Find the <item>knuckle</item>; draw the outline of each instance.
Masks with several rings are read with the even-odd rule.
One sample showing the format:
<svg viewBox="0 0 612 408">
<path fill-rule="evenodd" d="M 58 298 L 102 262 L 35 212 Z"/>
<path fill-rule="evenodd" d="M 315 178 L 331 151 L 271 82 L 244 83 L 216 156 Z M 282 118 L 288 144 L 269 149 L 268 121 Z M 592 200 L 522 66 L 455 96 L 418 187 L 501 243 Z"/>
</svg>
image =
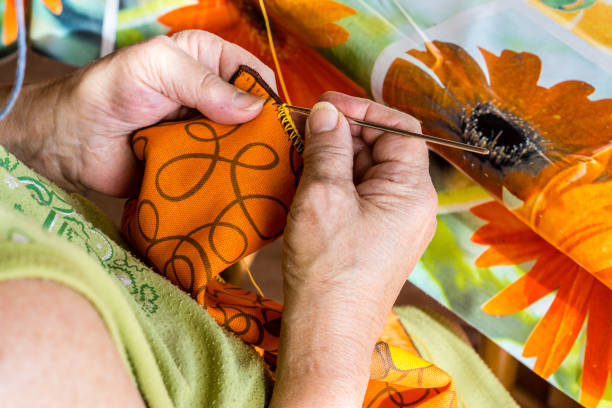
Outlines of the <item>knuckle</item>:
<svg viewBox="0 0 612 408">
<path fill-rule="evenodd" d="M 161 50 L 169 47 L 173 45 L 173 41 L 170 37 L 163 35 L 158 35 L 148 40 L 143 43 L 148 49 L 149 53 L 152 50 Z"/>
<path fill-rule="evenodd" d="M 307 178 L 304 186 L 300 195 L 300 199 L 305 207 L 306 208 L 322 208 L 328 210 L 340 208 L 347 202 L 347 197 L 345 191 L 340 187 L 335 179 L 323 176 L 312 176 Z"/>
<path fill-rule="evenodd" d="M 414 147 L 415 154 L 421 161 L 429 167 L 429 150 L 425 141 L 423 140 L 418 139 L 414 139 L 415 143 L 415 149 Z"/>
<path fill-rule="evenodd" d="M 203 91 L 209 96 L 209 100 L 214 101 L 218 100 L 217 98 L 221 97 L 220 93 L 222 90 L 219 85 L 221 85 L 223 81 L 222 82 L 221 78 L 214 73 L 210 71 L 206 71 L 200 80 L 199 88 Z"/>
<path fill-rule="evenodd" d="M 413 162 L 391 162 L 388 166 L 380 165 L 380 173 L 382 177 L 389 181 L 402 186 L 409 191 L 413 191 L 416 189 L 421 189 L 431 183 L 429 173 L 428 166 L 418 162 L 417 160 Z"/>
<path fill-rule="evenodd" d="M 212 34 L 205 31 L 196 29 L 187 29 L 175 33 L 168 38 L 170 38 L 175 41 L 189 40 L 196 36 L 201 37 L 207 37 Z"/>
<path fill-rule="evenodd" d="M 339 98 L 340 97 L 347 97 L 348 99 L 348 96 L 335 91 L 326 91 L 321 95 L 319 99 L 322 101 L 328 101 Z"/>
<path fill-rule="evenodd" d="M 190 31 L 192 30 L 182 30 L 171 35 L 170 38 L 175 41 L 178 42 L 182 41 L 184 39 L 190 35 Z"/>
<path fill-rule="evenodd" d="M 403 112 L 398 111 L 398 112 L 402 113 L 403 117 L 402 119 L 405 124 L 406 129 L 414 132 L 421 133 L 422 131 L 421 123 L 419 120 L 412 116 Z"/>
<path fill-rule="evenodd" d="M 421 125 L 420 121 L 411 115 L 399 110 L 381 105 L 377 104 L 375 105 L 380 108 L 385 109 L 385 116 L 384 121 L 388 126 L 395 127 L 405 130 L 413 132 L 422 133 Z"/>
<path fill-rule="evenodd" d="M 304 162 L 311 162 L 316 164 L 331 160 L 346 159 L 348 152 L 342 147 L 327 143 L 313 145 L 307 143 L 304 150 L 303 155 Z"/>
</svg>

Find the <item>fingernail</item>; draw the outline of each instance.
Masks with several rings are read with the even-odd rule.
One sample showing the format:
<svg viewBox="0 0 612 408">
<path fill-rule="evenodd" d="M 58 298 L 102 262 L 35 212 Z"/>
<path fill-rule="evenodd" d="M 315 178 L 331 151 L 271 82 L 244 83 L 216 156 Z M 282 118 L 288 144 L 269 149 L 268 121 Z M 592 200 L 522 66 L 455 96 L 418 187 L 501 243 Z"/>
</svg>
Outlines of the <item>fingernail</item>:
<svg viewBox="0 0 612 408">
<path fill-rule="evenodd" d="M 234 93 L 233 98 L 233 105 L 240 109 L 251 111 L 257 110 L 261 108 L 265 102 L 265 99 L 259 97 L 248 93 L 241 90 L 239 90 Z"/>
<path fill-rule="evenodd" d="M 312 109 L 308 121 L 309 128 L 312 133 L 320 133 L 330 131 L 336 128 L 339 117 L 338 111 L 334 105 L 328 102 L 317 102 Z"/>
</svg>

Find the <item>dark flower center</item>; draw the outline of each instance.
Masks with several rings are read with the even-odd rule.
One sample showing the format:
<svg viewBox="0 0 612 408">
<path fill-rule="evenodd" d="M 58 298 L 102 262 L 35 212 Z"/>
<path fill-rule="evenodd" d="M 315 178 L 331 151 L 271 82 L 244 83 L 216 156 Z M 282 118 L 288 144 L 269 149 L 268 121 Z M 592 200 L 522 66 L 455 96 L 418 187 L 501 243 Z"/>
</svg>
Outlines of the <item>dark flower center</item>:
<svg viewBox="0 0 612 408">
<path fill-rule="evenodd" d="M 462 122 L 463 138 L 466 143 L 488 148 L 490 152 L 488 160 L 494 167 L 512 166 L 527 160 L 538 151 L 539 135 L 527 122 L 515 115 L 499 109 L 489 102 L 475 107 L 469 115 L 465 116 Z"/>
</svg>

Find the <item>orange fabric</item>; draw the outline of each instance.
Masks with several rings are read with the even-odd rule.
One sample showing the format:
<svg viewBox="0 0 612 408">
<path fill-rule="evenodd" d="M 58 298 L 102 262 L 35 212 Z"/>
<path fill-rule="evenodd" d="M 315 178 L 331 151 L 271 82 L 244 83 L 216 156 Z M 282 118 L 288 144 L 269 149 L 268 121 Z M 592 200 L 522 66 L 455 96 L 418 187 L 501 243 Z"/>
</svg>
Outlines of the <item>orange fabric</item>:
<svg viewBox="0 0 612 408">
<path fill-rule="evenodd" d="M 457 407 L 457 397 L 452 379 L 448 374 L 434 365 L 420 358 L 419 354 L 410 336 L 395 313 L 393 311 L 388 318 L 382 334 L 373 353 L 370 374 L 370 378 L 363 406 L 370 408 L 414 407 L 427 408 Z"/>
<path fill-rule="evenodd" d="M 258 119 L 241 125 L 220 125 L 201 117 L 187 121 L 167 123 L 141 130 L 133 136 L 132 145 L 137 158 L 145 163 L 144 177 L 138 201 L 130 203 L 123 225 L 123 229 L 131 244 L 167 277 L 189 293 L 199 302 L 204 304 L 204 290 L 213 277 L 223 270 L 281 235 L 297 182 L 301 160 L 278 118 L 276 102 L 256 80 L 254 76 L 244 72 L 236 78 L 236 86 L 268 99 Z"/>
<path fill-rule="evenodd" d="M 301 158 L 290 139 L 296 135 L 290 120 L 276 104 L 281 101 L 263 83 L 256 80 L 257 75 L 244 66 L 235 77 L 235 85 L 254 94 L 267 98 L 263 111 L 256 120 L 240 125 L 220 125 L 201 117 L 192 120 L 162 124 L 139 131 L 132 137 L 132 145 L 137 158 L 145 163 L 144 177 L 139 197 L 127 203 L 122 224 L 123 233 L 134 248 L 161 273 L 203 305 L 219 323 L 237 333 L 247 342 L 267 350 L 276 350 L 278 334 L 274 324 L 280 327 L 280 321 L 267 325 L 268 320 L 279 319 L 281 306 L 274 302 L 236 295 L 245 295 L 242 290 L 222 285 L 214 278 L 223 270 L 281 236 L 301 168 Z M 275 303 L 266 311 L 265 302 Z"/>
<path fill-rule="evenodd" d="M 257 349 L 273 370 L 280 333 L 282 305 L 240 288 L 225 283 L 217 274 L 281 235 L 298 180 L 301 167 L 301 140 L 286 110 L 275 104 L 279 99 L 257 74 L 243 66 L 234 79 L 235 86 L 268 99 L 261 114 L 253 121 L 237 126 L 220 125 L 201 117 L 186 121 L 162 124 L 136 132 L 132 140 L 133 151 L 144 164 L 144 178 L 139 196 L 126 204 L 122 226 L 123 233 L 135 249 L 158 271 L 187 292 L 206 309 L 217 322 Z M 398 318 L 392 313 L 372 356 L 371 377 L 364 406 L 373 407 L 414 406 L 425 407 L 456 407 L 456 397 L 452 380 L 448 374 L 421 358 Z"/>
</svg>

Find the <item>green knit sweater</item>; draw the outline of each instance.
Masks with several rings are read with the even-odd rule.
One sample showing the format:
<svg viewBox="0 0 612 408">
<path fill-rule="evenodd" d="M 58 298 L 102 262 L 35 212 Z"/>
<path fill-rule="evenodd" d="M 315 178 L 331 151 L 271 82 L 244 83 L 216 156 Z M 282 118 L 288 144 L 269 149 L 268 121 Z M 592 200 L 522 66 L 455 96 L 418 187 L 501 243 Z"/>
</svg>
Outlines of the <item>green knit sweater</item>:
<svg viewBox="0 0 612 408">
<path fill-rule="evenodd" d="M 204 309 L 185 293 L 144 265 L 127 250 L 114 224 L 99 210 L 80 195 L 66 193 L 30 169 L 0 146 L 0 280 L 27 278 L 49 279 L 71 287 L 89 300 L 103 319 L 126 366 L 149 407 L 263 407 L 269 400 L 272 386 L 262 361 L 256 353 L 235 336 L 221 328 Z M 428 341 L 434 354 L 421 350 L 429 361 L 441 367 L 455 379 L 460 406 L 476 408 L 493 406 L 515 408 L 516 404 L 470 347 L 459 338 L 448 325 L 415 308 L 405 307 L 396 310 L 404 326 L 410 333 Z"/>
<path fill-rule="evenodd" d="M 263 407 L 269 398 L 270 388 L 262 361 L 252 349 L 220 327 L 202 307 L 168 281 L 145 266 L 120 244 L 121 239 L 113 223 L 80 195 L 66 193 L 28 168 L 0 146 L 0 281 L 21 278 L 41 278 L 63 283 L 84 295 L 101 314 L 123 360 L 149 407 Z"/>
</svg>

